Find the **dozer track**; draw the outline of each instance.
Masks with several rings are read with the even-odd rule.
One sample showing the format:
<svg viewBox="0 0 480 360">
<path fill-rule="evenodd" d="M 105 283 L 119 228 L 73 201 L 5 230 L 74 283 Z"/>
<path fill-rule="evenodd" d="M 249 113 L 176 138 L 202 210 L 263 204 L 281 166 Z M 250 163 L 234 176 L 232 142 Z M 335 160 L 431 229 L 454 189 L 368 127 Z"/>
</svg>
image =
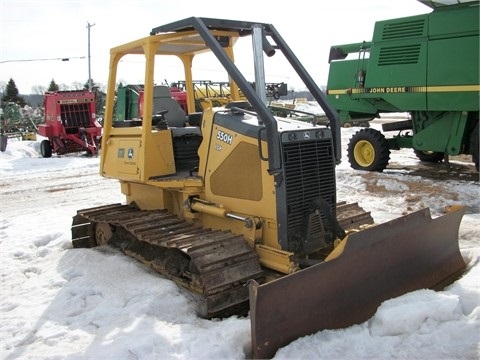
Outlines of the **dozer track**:
<svg viewBox="0 0 480 360">
<path fill-rule="evenodd" d="M 140 210 L 129 205 L 113 204 L 104 206 L 79 210 L 73 218 L 72 229 L 72 243 L 75 248 L 88 247 L 109 244 L 117 247 L 127 255 L 136 259 L 197 295 L 199 305 L 198 314 L 204 318 L 223 317 L 235 314 L 244 316 L 249 310 L 249 291 L 247 283 L 251 279 L 261 284 L 265 279 L 265 271 L 261 267 L 255 250 L 251 248 L 242 235 L 236 235 L 228 231 L 205 229 L 178 218 L 165 210 Z M 371 216 L 356 204 L 339 203 L 337 207 L 337 215 L 340 225 L 347 229 L 367 223 L 373 223 Z"/>
<path fill-rule="evenodd" d="M 143 211 L 127 205 L 114 204 L 91 209 L 79 210 L 73 219 L 72 236 L 74 247 L 91 247 L 108 243 L 118 247 L 127 255 L 136 259 L 196 294 L 200 295 L 200 315 L 206 318 L 219 317 L 248 311 L 248 289 L 245 285 L 250 278 L 262 282 L 263 273 L 255 253 L 241 235 L 236 235 L 226 231 L 204 229 L 180 219 L 164 210 L 155 210 Z"/>
</svg>

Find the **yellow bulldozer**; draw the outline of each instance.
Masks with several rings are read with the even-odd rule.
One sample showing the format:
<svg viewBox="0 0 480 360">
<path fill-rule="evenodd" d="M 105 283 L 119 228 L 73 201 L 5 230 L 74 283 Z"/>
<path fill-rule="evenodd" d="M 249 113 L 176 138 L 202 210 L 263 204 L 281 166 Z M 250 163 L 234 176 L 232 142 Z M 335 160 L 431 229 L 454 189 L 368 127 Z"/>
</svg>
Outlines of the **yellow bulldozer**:
<svg viewBox="0 0 480 360">
<path fill-rule="evenodd" d="M 252 358 L 271 358 L 279 348 L 300 337 L 325 329 L 341 328 L 368 320 L 384 300 L 421 288 L 439 289 L 460 275 L 466 267 L 458 246 L 458 231 L 465 208 L 457 206 L 444 215 L 433 219 L 428 208 L 376 225 L 371 215 L 356 203 L 349 204 L 336 198 L 335 169 L 341 158 L 340 117 L 273 25 L 246 21 L 191 17 L 151 29 L 149 36 L 112 48 L 101 151 L 100 176 L 119 180 L 126 202 L 79 210 L 73 218 L 72 237 L 74 247 L 114 246 L 189 290 L 198 297 L 198 314 L 205 318 L 227 317 L 236 314 L 251 316 Z M 329 119 L 328 127 L 272 115 L 265 101 L 265 57 L 279 56 L 296 71 Z M 213 55 L 228 75 L 232 101 L 221 107 L 211 107 L 195 113 L 192 73 L 194 57 L 207 53 Z M 144 91 L 143 109 L 141 118 L 118 120 L 114 116 L 115 88 L 120 72 L 143 61 Z M 155 72 L 162 73 L 162 58 L 175 56 L 183 65 L 187 96 L 188 116 L 179 109 L 169 90 L 155 85 Z M 252 87 L 234 61 L 234 46 L 250 36 L 256 87 Z M 242 47 L 241 57 L 247 56 Z"/>
</svg>

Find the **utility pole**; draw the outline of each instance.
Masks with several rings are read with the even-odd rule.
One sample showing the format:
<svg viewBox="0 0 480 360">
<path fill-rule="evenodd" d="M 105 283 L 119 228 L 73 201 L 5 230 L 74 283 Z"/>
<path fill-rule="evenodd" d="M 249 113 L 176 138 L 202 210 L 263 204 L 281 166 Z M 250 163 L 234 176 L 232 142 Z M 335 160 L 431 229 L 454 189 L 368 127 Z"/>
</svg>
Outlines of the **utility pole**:
<svg viewBox="0 0 480 360">
<path fill-rule="evenodd" d="M 88 37 L 88 90 L 91 91 L 92 91 L 92 86 L 91 67 L 91 63 L 90 44 L 90 28 L 94 26 L 95 24 L 96 23 L 91 24 L 88 22 L 87 21 Z"/>
</svg>

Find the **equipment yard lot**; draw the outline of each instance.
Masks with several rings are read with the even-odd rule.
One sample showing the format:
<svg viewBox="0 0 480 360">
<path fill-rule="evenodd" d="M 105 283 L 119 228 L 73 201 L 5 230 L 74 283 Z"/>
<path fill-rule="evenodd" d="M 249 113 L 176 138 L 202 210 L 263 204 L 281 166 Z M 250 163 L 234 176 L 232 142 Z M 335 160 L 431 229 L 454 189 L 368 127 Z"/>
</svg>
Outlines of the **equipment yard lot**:
<svg viewBox="0 0 480 360">
<path fill-rule="evenodd" d="M 415 54 L 405 60 L 401 29 L 410 29 L 410 19 L 391 20 L 400 31 L 390 32 L 390 22 L 377 22 L 372 43 L 332 46 L 328 62 L 343 74 L 322 91 L 273 24 L 215 18 L 190 17 L 154 27 L 148 35 L 110 49 L 109 77 L 102 124 L 101 151 L 90 152 L 93 157 L 67 156 L 39 165 L 34 146 L 21 146 L 5 157 L 29 153 L 35 162 L 10 173 L 26 157 L 6 162 L 5 186 L 9 211 L 16 212 L 21 198 L 22 212 L 5 220 L 5 252 L 12 254 L 4 279 L 12 293 L 25 290 L 24 296 L 10 296 L 5 308 L 9 320 L 2 330 L 11 340 L 6 347 L 12 357 L 38 357 L 38 347 L 65 350 L 61 357 L 144 358 L 350 358 L 395 357 L 478 358 L 480 300 L 478 278 L 479 202 L 478 177 L 461 158 L 447 159 L 460 154 L 470 155 L 478 172 L 478 102 L 475 108 L 476 82 L 460 88 L 472 102 L 467 104 L 449 95 L 460 87 L 438 80 L 443 71 L 431 61 L 422 71 L 432 83 L 391 83 L 385 92 L 400 98 L 378 97 L 379 79 L 395 72 L 402 80 L 419 61 L 422 45 L 414 44 Z M 274 61 L 265 62 L 263 55 L 274 57 L 294 70 L 329 122 L 275 111 L 267 105 L 267 75 Z M 429 15 L 417 16 L 419 27 L 411 36 L 443 39 L 442 15 L 450 14 L 458 25 L 469 15 L 468 28 L 456 29 L 472 48 L 479 36 L 474 12 L 479 0 L 441 9 L 430 0 L 420 0 L 435 10 Z M 193 59 L 210 52 L 229 77 L 229 98 L 207 97 L 199 110 L 193 84 L 197 72 Z M 121 61 L 136 59 L 144 65 L 143 98 L 137 115 L 117 116 L 116 95 L 117 82 L 132 70 Z M 180 58 L 184 69 L 186 108 L 182 108 L 168 85 L 157 85 L 155 74 L 165 68 L 162 58 Z M 383 132 L 399 131 L 388 139 L 376 128 L 341 128 L 352 119 L 368 120 L 390 112 L 410 112 L 411 120 L 382 124 Z M 31 299 L 33 291 L 49 290 L 35 321 L 25 317 L 20 330 L 14 327 L 25 306 L 9 299 Z M 255 88 L 235 62 L 238 52 L 254 61 Z M 379 50 L 377 76 L 372 68 L 377 52 L 374 42 L 380 35 L 397 39 Z M 58 229 L 58 219 L 71 220 L 71 245 L 66 242 L 64 228 Z M 239 37 L 251 36 L 251 53 L 236 46 Z M 33 202 L 37 206 L 39 223 L 24 214 Z M 98 176 L 111 180 L 101 193 L 97 193 Z M 346 59 L 351 52 L 363 53 L 358 62 Z M 354 342 L 359 329 L 361 333 L 362 355 Z M 118 181 L 116 189 L 126 197 L 121 200 L 109 190 Z M 136 260 L 116 262 L 120 252 Z M 431 163 L 444 162 L 434 167 L 419 165 L 417 159 Z M 44 271 L 44 260 L 52 258 L 54 265 Z M 399 106 L 414 95 L 413 107 Z M 445 43 L 431 41 L 430 51 Z M 361 109 L 356 97 L 366 95 Z M 33 179 L 25 168 L 38 170 Z M 342 337 L 341 346 L 328 340 Z M 124 265 L 139 270 L 134 275 Z M 46 159 L 45 145 L 39 151 Z M 37 229 L 46 232 L 39 239 Z M 344 65 L 354 72 L 341 71 Z"/>
<path fill-rule="evenodd" d="M 211 321 L 201 319 L 194 314 L 194 304 L 189 295 L 172 282 L 145 268 L 136 261 L 106 247 L 91 249 L 72 249 L 70 228 L 71 220 L 77 209 L 124 201 L 116 182 L 98 176 L 99 158 L 71 154 L 61 157 L 41 158 L 39 140 L 35 142 L 11 142 L 6 152 L 0 154 L 1 238 L 1 260 L 0 331 L 2 359 L 51 359 L 55 357 L 74 359 L 151 359 L 155 358 L 172 359 L 236 359 L 247 358 L 250 347 L 249 319 L 236 317 Z M 480 203 L 478 177 L 476 181 L 451 179 L 438 180 L 408 174 L 420 166 L 410 148 L 392 154 L 392 167 L 382 173 L 354 171 L 344 156 L 337 170 L 338 199 L 350 202 L 358 201 L 380 223 L 425 206 L 429 206 L 435 218 L 447 204 L 460 203 L 468 206 L 460 228 L 460 246 L 467 265 L 466 274 L 443 292 L 423 290 L 405 295 L 383 305 L 369 322 L 342 330 L 324 331 L 298 340 L 280 350 L 275 358 L 338 358 L 422 358 L 437 359 L 458 358 L 471 359 L 478 358 L 480 297 L 479 270 L 480 243 L 479 212 Z M 343 155 L 347 141 L 358 128 L 342 129 Z M 467 160 L 463 167 L 474 167 Z M 402 168 L 395 168 L 395 163 L 402 163 Z"/>
</svg>

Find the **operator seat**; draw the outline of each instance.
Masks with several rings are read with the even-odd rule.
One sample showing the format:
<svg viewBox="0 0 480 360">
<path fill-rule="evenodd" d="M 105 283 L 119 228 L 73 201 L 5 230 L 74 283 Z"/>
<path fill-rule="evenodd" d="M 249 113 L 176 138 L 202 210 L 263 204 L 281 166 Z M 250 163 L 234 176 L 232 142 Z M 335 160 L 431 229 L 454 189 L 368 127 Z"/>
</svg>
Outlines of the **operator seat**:
<svg viewBox="0 0 480 360">
<path fill-rule="evenodd" d="M 171 92 L 168 86 L 162 86 L 155 86 L 153 90 L 153 114 L 157 114 L 160 110 L 168 110 L 168 112 L 164 115 L 166 120 L 169 127 L 184 127 L 187 119 L 185 112 L 180 106 L 176 100 L 172 98 Z"/>
</svg>

